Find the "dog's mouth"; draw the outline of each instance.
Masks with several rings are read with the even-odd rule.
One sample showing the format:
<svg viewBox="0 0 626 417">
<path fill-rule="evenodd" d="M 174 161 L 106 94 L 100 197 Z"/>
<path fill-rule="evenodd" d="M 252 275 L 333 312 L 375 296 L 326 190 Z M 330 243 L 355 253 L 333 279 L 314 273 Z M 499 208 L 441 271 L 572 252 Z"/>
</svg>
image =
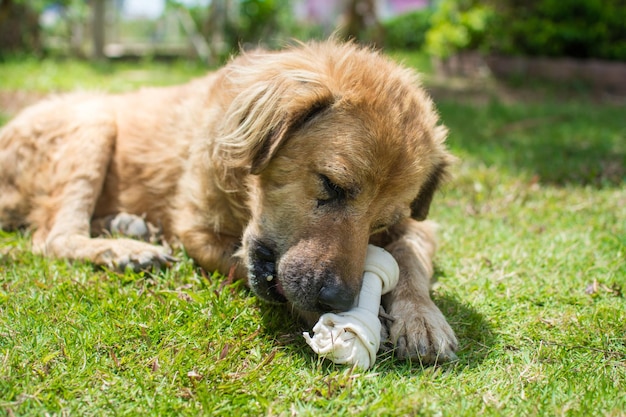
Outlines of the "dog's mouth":
<svg viewBox="0 0 626 417">
<path fill-rule="evenodd" d="M 268 245 L 258 241 L 254 241 L 251 246 L 250 251 L 250 260 L 249 264 L 250 284 L 255 293 L 262 298 L 270 302 L 283 303 L 287 302 L 284 291 L 276 271 L 277 256 L 274 250 Z"/>
</svg>

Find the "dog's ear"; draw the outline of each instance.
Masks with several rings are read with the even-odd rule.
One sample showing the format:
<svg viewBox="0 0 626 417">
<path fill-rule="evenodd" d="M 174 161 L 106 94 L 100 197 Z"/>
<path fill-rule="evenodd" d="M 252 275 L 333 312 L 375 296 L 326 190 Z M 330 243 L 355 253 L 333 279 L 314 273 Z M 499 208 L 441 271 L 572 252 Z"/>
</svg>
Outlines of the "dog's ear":
<svg viewBox="0 0 626 417">
<path fill-rule="evenodd" d="M 308 123 L 331 106 L 332 102 L 332 98 L 331 94 L 325 95 L 314 94 L 307 99 L 301 96 L 293 99 L 295 100 L 286 106 L 286 113 L 276 128 L 271 130 L 264 138 L 261 138 L 260 145 L 252 155 L 250 170 L 250 174 L 258 174 L 264 169 L 280 147 L 290 136 Z"/>
<path fill-rule="evenodd" d="M 418 195 L 411 205 L 411 217 L 417 220 L 422 221 L 426 219 L 435 193 L 441 184 L 448 177 L 448 167 L 452 164 L 456 162 L 456 158 L 454 157 L 445 150 L 444 144 L 448 131 L 445 126 L 441 125 L 434 129 L 433 134 L 433 140 L 437 147 L 439 147 L 440 159 L 436 164 L 430 175 L 422 186 Z"/>
<path fill-rule="evenodd" d="M 433 172 L 422 186 L 416 199 L 411 203 L 411 217 L 417 220 L 422 221 L 426 219 L 436 190 L 438 189 L 443 180 L 446 176 L 447 163 L 443 162 L 436 166 Z"/>
<path fill-rule="evenodd" d="M 231 76 L 241 87 L 239 91 L 227 110 L 220 129 L 222 136 L 214 150 L 214 159 L 224 170 L 223 175 L 225 179 L 232 175 L 226 173 L 233 168 L 245 168 L 249 174 L 258 174 L 264 169 L 283 143 L 296 131 L 330 106 L 334 100 L 333 95 L 324 84 L 305 71 L 294 71 L 284 70 L 271 76 L 252 65 L 237 68 Z"/>
<path fill-rule="evenodd" d="M 421 221 L 426 219 L 434 196 L 435 191 L 436 191 L 446 175 L 446 163 L 440 163 L 422 186 L 416 199 L 411 203 L 411 217 L 417 220 Z"/>
</svg>

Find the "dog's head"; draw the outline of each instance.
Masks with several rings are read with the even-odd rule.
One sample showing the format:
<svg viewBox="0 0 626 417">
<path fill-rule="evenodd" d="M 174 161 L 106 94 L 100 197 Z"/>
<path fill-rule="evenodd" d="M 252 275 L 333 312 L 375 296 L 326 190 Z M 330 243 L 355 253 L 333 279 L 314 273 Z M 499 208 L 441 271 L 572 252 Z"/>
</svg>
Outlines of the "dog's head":
<svg viewBox="0 0 626 417">
<path fill-rule="evenodd" d="M 419 87 L 414 73 L 397 65 L 374 52 L 351 45 L 338 45 L 333 42 L 301 46 L 285 52 L 246 55 L 233 63 L 230 77 L 242 86 L 225 119 L 229 134 L 221 150 L 223 159 L 231 168 L 246 169 L 251 219 L 245 231 L 240 254 L 248 266 L 250 287 L 262 298 L 272 301 L 289 301 L 300 311 L 340 311 L 350 309 L 360 289 L 367 245 L 371 235 L 401 223 L 406 218 L 425 219 L 434 193 L 446 170 L 450 157 L 444 146 L 446 130 L 440 126 L 431 101 Z"/>
</svg>

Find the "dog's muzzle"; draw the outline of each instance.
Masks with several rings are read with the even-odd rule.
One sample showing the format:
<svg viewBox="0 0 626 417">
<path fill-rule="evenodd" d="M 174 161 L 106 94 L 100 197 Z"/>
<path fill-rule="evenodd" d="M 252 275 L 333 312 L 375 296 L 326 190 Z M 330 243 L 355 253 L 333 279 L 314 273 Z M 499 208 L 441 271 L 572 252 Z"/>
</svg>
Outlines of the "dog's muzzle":
<svg viewBox="0 0 626 417">
<path fill-rule="evenodd" d="M 320 264 L 303 262 L 301 257 L 293 257 L 285 259 L 279 256 L 273 248 L 272 244 L 260 239 L 250 239 L 248 247 L 248 263 L 249 283 L 251 288 L 258 296 L 266 301 L 277 303 L 290 302 L 293 307 L 301 311 L 320 312 L 340 312 L 349 310 L 354 303 L 358 288 L 351 288 L 344 284 L 334 269 Z M 280 275 L 278 271 L 278 265 L 282 265 Z"/>
</svg>

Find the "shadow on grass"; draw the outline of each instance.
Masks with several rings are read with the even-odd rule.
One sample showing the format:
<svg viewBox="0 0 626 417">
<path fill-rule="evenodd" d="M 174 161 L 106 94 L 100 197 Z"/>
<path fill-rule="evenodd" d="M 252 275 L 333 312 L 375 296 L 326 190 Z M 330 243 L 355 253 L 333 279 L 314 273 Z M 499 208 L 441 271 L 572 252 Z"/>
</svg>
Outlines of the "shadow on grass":
<svg viewBox="0 0 626 417">
<path fill-rule="evenodd" d="M 436 296 L 436 295 L 432 297 L 435 303 L 441 310 L 455 332 L 459 343 L 459 349 L 457 353 L 460 363 L 467 367 L 472 367 L 480 365 L 490 352 L 496 340 L 496 335 L 492 330 L 488 322 L 483 315 L 471 307 L 455 296 L 447 295 Z"/>
<path fill-rule="evenodd" d="M 454 153 L 467 154 L 488 166 L 494 165 L 513 174 L 522 173 L 541 182 L 558 186 L 575 185 L 600 187 L 609 186 L 619 186 L 626 181 L 626 126 L 623 122 L 624 105 L 609 105 L 596 103 L 582 97 L 562 102 L 553 97 L 542 101 L 534 100 L 505 102 L 498 98 L 493 98 L 477 103 L 464 96 L 457 100 L 449 92 L 436 102 L 443 122 L 450 130 L 449 143 Z"/>
<path fill-rule="evenodd" d="M 433 300 L 447 318 L 456 335 L 459 342 L 458 361 L 462 366 L 456 369 L 461 370 L 468 367 L 478 366 L 490 352 L 495 340 L 495 336 L 483 315 L 461 301 L 459 298 L 447 295 L 433 295 Z M 308 362 L 317 360 L 317 356 L 309 347 L 302 336 L 302 332 L 311 330 L 304 322 L 282 305 L 269 305 L 262 302 L 261 309 L 263 316 L 263 334 L 272 339 L 279 345 L 288 346 L 290 354 L 299 355 Z M 408 361 L 396 359 L 393 350 L 384 352 L 379 350 L 376 367 L 377 372 L 396 372 L 400 371 L 413 372 L 429 368 L 416 361 Z M 324 361 L 323 368 L 331 370 L 336 366 L 329 361 Z"/>
</svg>

